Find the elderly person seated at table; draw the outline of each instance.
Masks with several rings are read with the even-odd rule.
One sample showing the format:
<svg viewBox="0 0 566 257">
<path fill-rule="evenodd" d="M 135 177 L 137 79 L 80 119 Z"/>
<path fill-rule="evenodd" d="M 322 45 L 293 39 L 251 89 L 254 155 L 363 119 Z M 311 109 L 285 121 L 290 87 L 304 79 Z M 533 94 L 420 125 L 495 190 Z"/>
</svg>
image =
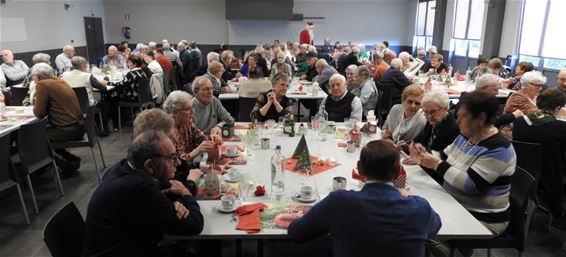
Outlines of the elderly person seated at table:
<svg viewBox="0 0 566 257">
<path fill-rule="evenodd" d="M 270 80 L 267 79 L 263 76 L 261 68 L 256 66 L 256 69 L 249 71 L 249 78 L 240 82 L 240 86 L 238 88 L 238 94 L 240 97 L 253 98 L 258 98 L 262 94 L 270 90 L 273 88 Z"/>
<path fill-rule="evenodd" d="M 402 103 L 394 105 L 391 109 L 383 126 L 381 135 L 383 139 L 389 139 L 396 143 L 401 148 L 405 148 L 407 143 L 409 143 L 415 139 L 421 132 L 424 128 L 426 123 L 426 119 L 421 108 L 421 102 L 424 95 L 424 90 L 419 85 L 415 84 L 405 88 L 402 94 Z"/>
<path fill-rule="evenodd" d="M 439 155 L 448 145 L 452 144 L 455 139 L 459 134 L 459 130 L 455 118 L 448 112 L 449 104 L 449 98 L 446 92 L 439 90 L 425 93 L 421 104 L 423 112 L 427 121 L 425 126 L 418 136 L 414 139 L 414 143 L 419 145 L 419 150 L 421 145 L 425 150 Z M 417 153 L 414 151 L 415 147 L 408 147 L 411 156 L 405 160 L 404 163 L 409 164 L 416 164 L 416 157 Z"/>
<path fill-rule="evenodd" d="M 401 95 L 404 89 L 413 83 L 406 77 L 404 73 L 400 71 L 402 65 L 402 61 L 398 58 L 394 58 L 391 62 L 391 66 L 383 75 L 380 79 L 378 84 L 378 88 L 385 87 L 391 87 L 391 94 L 392 104 L 397 104 L 401 103 Z"/>
<path fill-rule="evenodd" d="M 460 107 L 458 111 L 458 123 L 460 134 L 453 143 L 441 152 L 440 156 L 427 152 L 422 146 L 414 150 L 419 153 L 418 161 L 425 170 L 436 180 L 477 219 L 496 236 L 501 235 L 507 228 L 510 218 L 509 199 L 511 184 L 511 178 L 515 170 L 516 156 L 512 145 L 498 130 L 493 124 L 497 116 L 498 103 L 497 99 L 483 92 L 475 91 L 464 95 L 460 99 Z"/>
<path fill-rule="evenodd" d="M 88 96 L 89 105 L 92 106 L 96 105 L 96 101 L 94 97 L 93 89 L 95 88 L 101 91 L 106 91 L 106 86 L 108 82 L 104 80 L 99 80 L 95 78 L 92 74 L 88 72 L 88 67 L 89 63 L 85 58 L 78 56 L 74 56 L 71 60 L 73 70 L 63 73 L 62 78 L 67 83 L 73 88 L 85 88 Z"/>
<path fill-rule="evenodd" d="M 36 84 L 35 103 L 33 110 L 35 117 L 42 118 L 48 117 L 50 126 L 47 131 L 48 135 L 50 141 L 55 142 L 81 140 L 85 132 L 85 123 L 83 114 L 74 91 L 65 81 L 53 76 L 53 68 L 47 64 L 43 63 L 38 63 L 32 67 L 32 76 L 33 80 Z M 56 164 L 63 169 L 62 177 L 69 177 L 77 171 L 80 165 L 80 158 L 73 155 L 64 149 L 54 149 L 59 156 L 55 155 Z"/>
<path fill-rule="evenodd" d="M 207 62 L 199 66 L 191 75 L 189 79 L 190 81 L 194 81 L 194 78 L 207 74 L 209 66 L 210 63 L 214 61 L 219 61 L 220 63 L 220 56 L 218 53 L 214 52 L 211 52 L 207 54 Z M 222 67 L 223 65 L 224 70 L 226 70 L 226 68 L 223 63 Z"/>
<path fill-rule="evenodd" d="M 556 78 L 557 88 L 559 88 L 562 92 L 566 93 L 566 68 L 562 68 Z"/>
<path fill-rule="evenodd" d="M 480 77 L 485 74 L 492 74 L 491 70 L 488 67 L 488 59 L 484 57 L 479 57 L 477 61 L 477 66 L 472 69 L 470 77 L 471 80 L 474 81 Z"/>
<path fill-rule="evenodd" d="M 504 113 L 511 113 L 517 110 L 519 110 L 526 115 L 533 113 L 537 110 L 536 99 L 547 80 L 545 76 L 541 72 L 537 71 L 526 72 L 521 78 L 522 88 L 518 91 L 514 92 L 508 99 L 504 109 Z"/>
<path fill-rule="evenodd" d="M 205 76 L 201 76 L 196 78 L 192 89 L 195 96 L 192 100 L 194 112 L 194 122 L 195 126 L 206 134 L 212 135 L 214 134 L 221 135 L 221 127 L 226 120 L 234 121 L 230 114 L 222 105 L 219 99 L 214 96 L 212 83 L 209 78 Z"/>
<path fill-rule="evenodd" d="M 270 79 L 274 79 L 272 78 L 278 73 L 285 73 L 288 77 L 292 77 L 292 69 L 290 65 L 284 62 L 286 57 L 285 52 L 281 51 L 277 54 L 277 62 L 273 64 L 271 68 L 271 72 Z"/>
<path fill-rule="evenodd" d="M 75 54 L 75 50 L 73 46 L 71 45 L 65 45 L 63 49 L 63 53 L 59 54 L 55 59 L 55 63 L 59 74 L 62 74 L 67 71 L 70 71 L 72 67 L 71 59 L 73 58 Z"/>
<path fill-rule="evenodd" d="M 502 72 L 503 66 L 503 62 L 498 58 L 497 57 L 490 59 L 488 62 L 488 67 L 492 74 L 494 74 L 503 78 L 505 78 L 505 76 Z"/>
<path fill-rule="evenodd" d="M 413 58 L 408 52 L 404 51 L 399 54 L 399 59 L 401 59 L 402 63 L 401 69 L 399 70 L 404 71 L 410 66 Z"/>
<path fill-rule="evenodd" d="M 258 98 L 250 114 L 251 120 L 257 119 L 261 122 L 271 119 L 277 121 L 279 117 L 294 113 L 294 103 L 292 99 L 286 97 L 286 93 L 289 87 L 290 79 L 285 73 L 281 73 L 274 76 L 271 82 L 273 89 L 261 94 Z"/>
<path fill-rule="evenodd" d="M 373 61 L 374 71 L 373 78 L 375 83 L 378 84 L 378 83 L 385 72 L 389 69 L 389 65 L 384 62 L 384 56 L 383 52 L 379 51 L 375 51 L 372 55 L 373 57 Z"/>
<path fill-rule="evenodd" d="M 354 78 L 353 78 L 355 86 L 349 91 L 356 96 L 359 97 L 361 102 L 364 116 L 371 110 L 375 110 L 377 104 L 378 98 L 378 91 L 374 82 L 370 78 L 370 71 L 366 66 L 362 65 L 357 67 L 354 71 Z"/>
<path fill-rule="evenodd" d="M 431 61 L 429 65 L 425 64 L 422 69 L 430 74 L 440 74 L 444 71 L 445 72 L 449 71 L 447 66 L 443 61 L 443 56 L 440 54 L 435 54 L 430 57 Z"/>
<path fill-rule="evenodd" d="M 314 52 L 309 51 L 305 56 L 306 62 L 308 66 L 305 74 L 301 76 L 300 75 L 300 80 L 305 80 L 310 81 L 312 82 L 314 78 L 318 75 L 318 72 L 316 66 L 316 62 L 318 61 L 317 54 Z"/>
<path fill-rule="evenodd" d="M 5 87 L 9 87 L 23 83 L 24 80 L 28 74 L 29 69 L 27 65 L 23 61 L 19 60 L 14 60 L 14 56 L 11 50 L 3 50 L 1 53 L 3 63 L 0 66 L 0 68 L 4 74 L 6 80 Z"/>
<path fill-rule="evenodd" d="M 391 66 L 392 62 L 392 60 L 396 58 L 397 56 L 397 54 L 393 51 L 388 49 L 383 52 L 384 55 L 383 60 L 387 65 Z M 400 65 L 399 68 L 400 70 Z"/>
<path fill-rule="evenodd" d="M 163 79 L 163 76 L 164 72 L 161 66 L 157 61 L 155 57 L 155 55 L 153 51 L 149 51 L 143 55 L 143 59 L 145 64 L 146 64 L 148 69 L 152 72 L 152 75 L 156 75 L 161 79 Z"/>
<path fill-rule="evenodd" d="M 173 142 L 161 131 L 150 130 L 142 133 L 134 139 L 128 148 L 128 156 L 110 168 L 107 172 L 102 183 L 96 188 L 88 205 L 85 225 L 84 256 L 160 256 L 160 249 L 159 242 L 165 234 L 174 234 L 186 236 L 198 235 L 202 231 L 204 224 L 204 219 L 197 201 L 183 184 L 173 179 L 175 167 L 178 163 L 178 159 Z M 171 256 L 182 256 L 186 247 Z"/>
<path fill-rule="evenodd" d="M 539 188 L 543 191 L 552 215 L 552 225 L 566 231 L 566 210 L 562 204 L 566 198 L 564 195 L 564 171 L 566 167 L 566 161 L 564 157 L 566 153 L 566 122 L 563 121 L 564 106 L 566 105 L 566 96 L 560 89 L 555 88 L 545 90 L 538 96 L 537 101 L 538 110 L 534 113 L 519 118 L 514 122 L 513 135 L 514 140 L 541 144 L 542 150 L 542 170 L 540 178 L 541 183 Z"/>
<path fill-rule="evenodd" d="M 212 61 L 212 62 L 208 64 L 208 66 L 207 73 L 203 76 L 208 78 L 212 83 L 213 87 L 213 95 L 216 97 L 223 93 L 231 93 L 233 92 L 230 88 L 226 81 L 222 80 L 222 75 L 225 71 L 223 65 L 218 61 Z"/>
<path fill-rule="evenodd" d="M 515 76 L 509 79 L 507 79 L 503 81 L 503 85 L 508 84 L 507 87 L 508 88 L 515 90 L 520 90 L 522 85 L 521 82 L 521 77 L 527 72 L 533 71 L 534 67 L 532 63 L 524 61 L 520 61 L 517 65 L 515 69 Z"/>
<path fill-rule="evenodd" d="M 322 89 L 326 92 L 328 91 L 329 85 L 328 86 L 330 77 L 336 74 L 338 74 L 338 72 L 335 68 L 328 64 L 326 60 L 324 59 L 319 59 L 318 61 L 317 59 L 315 66 L 318 74 L 314 79 L 313 77 L 313 82 L 317 82 Z"/>
<path fill-rule="evenodd" d="M 23 86 L 21 87 L 28 88 L 28 90 L 25 97 L 22 102 L 22 106 L 27 106 L 34 105 L 35 101 L 35 89 L 36 85 L 32 78 L 31 71 L 31 69 L 21 85 Z M 32 61 L 34 65 L 40 63 L 45 63 L 51 66 L 50 56 L 48 54 L 42 53 L 37 53 L 32 57 Z M 54 73 L 53 76 L 56 76 L 55 71 L 54 69 Z"/>
<path fill-rule="evenodd" d="M 125 69 L 127 68 L 126 57 L 123 56 L 119 54 L 117 47 L 113 45 L 110 45 L 108 49 L 108 53 L 107 55 L 103 57 L 102 62 L 104 65 L 108 65 L 120 70 Z"/>
<path fill-rule="evenodd" d="M 328 121 L 343 122 L 347 117 L 351 120 L 362 121 L 362 105 L 360 100 L 358 97 L 347 91 L 346 84 L 345 86 L 346 80 L 341 74 L 335 74 L 330 77 L 330 84 L 329 95 L 324 97 L 319 108 L 319 112 L 325 111 L 328 115 Z"/>
<path fill-rule="evenodd" d="M 122 81 L 116 82 L 111 82 L 110 85 L 115 86 L 118 92 L 121 99 L 127 101 L 138 102 L 138 88 L 142 80 L 150 78 L 152 74 L 150 70 L 146 67 L 142 67 L 143 60 L 140 55 L 133 54 L 128 57 L 128 62 L 129 72 L 123 77 Z"/>
<path fill-rule="evenodd" d="M 255 53 L 251 53 L 248 57 L 246 62 L 241 66 L 240 71 L 241 75 L 246 77 L 249 75 L 249 71 L 255 69 L 256 65 L 262 69 L 262 73 L 265 75 L 270 74 L 267 65 L 266 61 L 259 54 Z"/>
<path fill-rule="evenodd" d="M 359 173 L 368 181 L 360 191 L 348 190 L 337 190 L 331 193 L 315 205 L 303 216 L 293 221 L 288 228 L 288 234 L 290 238 L 298 242 L 306 242 L 330 234 L 333 246 L 333 257 L 362 256 L 425 256 L 425 244 L 428 238 L 438 232 L 441 226 L 441 219 L 425 199 L 418 196 L 410 195 L 393 187 L 392 181 L 400 167 L 400 158 L 399 151 L 390 143 L 383 140 L 369 142 L 362 148 L 357 166 Z"/>
<path fill-rule="evenodd" d="M 354 79 L 354 75 L 356 71 L 358 66 L 352 64 L 347 67 L 345 71 L 346 82 L 347 90 L 351 92 L 353 92 L 351 91 L 359 86 L 359 85 L 355 83 Z M 359 96 L 359 95 L 360 94 L 356 95 Z M 358 92 L 359 94 L 359 89 Z"/>
</svg>

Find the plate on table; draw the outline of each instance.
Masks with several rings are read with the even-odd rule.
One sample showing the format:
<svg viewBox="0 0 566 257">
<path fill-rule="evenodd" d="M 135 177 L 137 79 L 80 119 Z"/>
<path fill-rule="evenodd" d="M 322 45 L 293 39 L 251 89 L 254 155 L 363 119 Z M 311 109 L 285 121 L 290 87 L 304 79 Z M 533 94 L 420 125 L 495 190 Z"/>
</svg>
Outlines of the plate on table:
<svg viewBox="0 0 566 257">
<path fill-rule="evenodd" d="M 240 204 L 237 200 L 233 207 L 229 209 L 225 209 L 219 201 L 219 203 L 215 205 L 215 209 L 222 213 L 231 213 L 235 211 L 240 207 Z"/>
<path fill-rule="evenodd" d="M 225 152 L 224 150 L 223 155 L 230 158 L 234 158 L 239 157 L 239 153 L 240 155 L 239 151 L 235 151 L 237 152 L 231 154 L 226 151 Z"/>
<path fill-rule="evenodd" d="M 296 95 L 305 95 L 308 93 L 305 91 L 292 91 L 291 94 Z"/>
<path fill-rule="evenodd" d="M 318 199 L 316 194 L 313 194 L 311 198 L 306 198 L 302 197 L 298 194 L 296 194 L 292 196 L 292 199 L 299 202 L 304 203 L 310 203 L 314 202 Z"/>
<path fill-rule="evenodd" d="M 239 182 L 240 180 L 241 175 L 239 174 L 232 173 L 228 172 L 223 175 L 222 176 L 224 180 L 224 181 L 231 182 Z"/>
<path fill-rule="evenodd" d="M 310 85 L 313 83 L 310 81 L 305 80 L 301 80 L 297 83 L 305 85 Z"/>
</svg>

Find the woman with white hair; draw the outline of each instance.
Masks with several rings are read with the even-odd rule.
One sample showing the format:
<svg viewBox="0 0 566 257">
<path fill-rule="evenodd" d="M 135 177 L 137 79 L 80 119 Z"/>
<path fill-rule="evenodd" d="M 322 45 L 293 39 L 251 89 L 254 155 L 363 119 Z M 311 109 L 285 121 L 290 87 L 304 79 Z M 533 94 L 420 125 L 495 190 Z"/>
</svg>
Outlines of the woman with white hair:
<svg viewBox="0 0 566 257">
<path fill-rule="evenodd" d="M 271 68 L 271 72 L 270 79 L 274 78 L 276 74 L 281 73 L 285 73 L 288 77 L 292 77 L 292 69 L 290 65 L 286 63 L 286 55 L 284 51 L 277 52 L 277 56 L 276 63 L 273 64 Z"/>
<path fill-rule="evenodd" d="M 365 66 L 363 65 L 356 67 L 356 68 L 354 73 L 353 82 L 356 85 L 350 92 L 360 98 L 362 106 L 364 116 L 367 115 L 368 111 L 376 109 L 378 98 L 378 91 L 374 82 L 370 78 L 370 70 Z"/>
<path fill-rule="evenodd" d="M 415 143 L 421 145 L 417 148 L 410 147 L 411 159 L 416 161 L 414 149 L 420 149 L 421 146 L 428 151 L 438 155 L 449 145 L 450 145 L 459 134 L 459 129 L 455 119 L 448 111 L 449 107 L 449 98 L 447 93 L 436 89 L 435 91 L 427 92 L 421 100 L 421 107 L 427 122 L 424 128 L 414 140 Z"/>
<path fill-rule="evenodd" d="M 31 71 L 30 69 L 22 85 L 26 88 L 29 88 L 27 93 L 26 96 L 22 102 L 22 106 L 27 106 L 34 105 L 35 99 L 35 87 L 36 85 L 32 78 Z M 34 65 L 40 63 L 45 63 L 51 66 L 50 55 L 43 53 L 36 53 L 32 58 Z M 53 76 L 55 76 L 55 69 L 54 72 Z"/>
<path fill-rule="evenodd" d="M 537 110 L 536 99 L 540 92 L 542 88 L 546 83 L 547 79 L 541 72 L 537 71 L 532 71 L 524 73 L 520 80 L 522 87 L 519 91 L 517 91 L 510 96 L 505 106 L 504 111 L 506 113 L 510 113 L 515 111 L 520 110 L 526 115 L 533 113 Z"/>
<path fill-rule="evenodd" d="M 354 81 L 354 76 L 357 71 L 357 66 L 353 64 L 347 67 L 345 71 L 346 83 L 347 89 L 350 93 L 351 92 L 356 88 L 357 88 L 357 84 Z"/>
</svg>

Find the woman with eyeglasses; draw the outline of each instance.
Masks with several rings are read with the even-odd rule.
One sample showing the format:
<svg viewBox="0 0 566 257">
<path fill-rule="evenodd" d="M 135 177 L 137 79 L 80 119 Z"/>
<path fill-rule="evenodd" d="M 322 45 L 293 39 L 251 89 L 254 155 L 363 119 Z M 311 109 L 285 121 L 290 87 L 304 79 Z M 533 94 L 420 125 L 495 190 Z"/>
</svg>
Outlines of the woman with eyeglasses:
<svg viewBox="0 0 566 257">
<path fill-rule="evenodd" d="M 426 123 L 426 119 L 421 108 L 421 101 L 425 91 L 418 85 L 414 84 L 406 87 L 403 91 L 401 97 L 401 104 L 397 104 L 392 107 L 382 128 L 382 139 L 389 139 L 396 143 L 399 148 L 407 148 L 407 142 L 413 141 L 423 129 Z"/>
<path fill-rule="evenodd" d="M 197 128 L 193 122 L 193 115 L 192 96 L 186 92 L 177 90 L 170 93 L 163 105 L 163 109 L 172 116 L 175 124 L 175 128 L 171 136 L 176 148 L 178 156 L 182 164 L 177 167 L 176 177 L 185 177 L 191 168 L 199 168 L 204 171 L 210 168 L 209 166 L 202 167 L 197 163 L 193 163 L 194 158 L 206 152 L 209 152 L 222 143 L 222 139 L 218 134 L 207 135 L 202 131 Z"/>
<path fill-rule="evenodd" d="M 536 101 L 537 97 L 541 90 L 543 85 L 546 83 L 547 79 L 541 72 L 537 71 L 527 72 L 521 76 L 521 89 L 510 96 L 506 104 L 504 109 L 504 113 L 511 113 L 517 110 L 522 111 L 526 115 L 532 114 L 537 110 Z"/>
<path fill-rule="evenodd" d="M 421 102 L 421 106 L 425 117 L 427 121 L 425 126 L 419 135 L 415 138 L 414 142 L 428 151 L 440 156 L 440 154 L 446 147 L 452 143 L 459 133 L 459 129 L 453 116 L 449 114 L 448 110 L 449 106 L 449 98 L 447 93 L 443 91 L 433 91 L 425 94 Z M 416 161 L 416 153 L 413 151 L 414 147 L 410 147 L 411 158 L 408 159 L 410 160 Z"/>
</svg>

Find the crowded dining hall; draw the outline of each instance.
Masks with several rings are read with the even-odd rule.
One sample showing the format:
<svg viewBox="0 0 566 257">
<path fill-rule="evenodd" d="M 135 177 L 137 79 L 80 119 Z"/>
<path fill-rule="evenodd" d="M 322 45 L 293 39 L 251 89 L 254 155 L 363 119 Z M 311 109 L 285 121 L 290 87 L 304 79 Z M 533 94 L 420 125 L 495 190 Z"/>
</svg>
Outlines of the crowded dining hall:
<svg viewBox="0 0 566 257">
<path fill-rule="evenodd" d="M 566 257 L 566 53 L 561 46 L 564 0 L 362 0 L 340 1 L 321 0 L 105 1 L 21 1 L 1 0 L 0 81 L 0 257 L 101 257 L 110 256 L 165 257 L 299 256 L 468 257 L 491 256 Z"/>
</svg>

